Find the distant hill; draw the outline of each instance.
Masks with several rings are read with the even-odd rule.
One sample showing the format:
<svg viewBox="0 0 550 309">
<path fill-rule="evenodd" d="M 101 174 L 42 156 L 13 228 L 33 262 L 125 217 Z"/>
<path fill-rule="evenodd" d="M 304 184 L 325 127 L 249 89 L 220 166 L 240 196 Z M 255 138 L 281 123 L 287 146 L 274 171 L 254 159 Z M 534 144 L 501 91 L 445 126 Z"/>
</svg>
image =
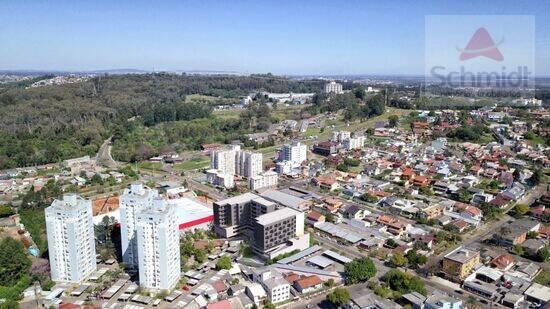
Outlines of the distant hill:
<svg viewBox="0 0 550 309">
<path fill-rule="evenodd" d="M 199 94 L 227 98 L 237 98 L 255 90 L 275 92 L 319 92 L 325 83 L 319 80 L 297 81 L 270 75 L 233 76 L 227 75 L 188 75 L 160 73 L 156 74 L 145 73 L 101 76 L 94 77 L 84 82 L 27 89 L 7 86 L 0 88 L 0 169 L 4 168 L 52 162 L 84 154 L 93 154 L 105 138 L 111 135 L 114 130 L 124 130 L 129 118 L 148 119 L 152 124 L 164 119 L 191 119 L 195 116 L 204 117 L 205 111 L 200 108 L 180 105 L 188 94 Z M 170 116 L 175 108 L 183 108 L 181 116 Z"/>
</svg>

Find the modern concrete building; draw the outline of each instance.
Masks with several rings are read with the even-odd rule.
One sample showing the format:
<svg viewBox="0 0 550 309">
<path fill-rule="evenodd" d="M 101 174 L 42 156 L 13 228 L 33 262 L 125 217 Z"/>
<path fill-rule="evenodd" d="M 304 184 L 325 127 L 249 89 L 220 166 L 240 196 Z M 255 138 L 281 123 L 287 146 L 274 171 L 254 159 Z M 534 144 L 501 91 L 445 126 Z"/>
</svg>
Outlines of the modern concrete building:
<svg viewBox="0 0 550 309">
<path fill-rule="evenodd" d="M 158 196 L 158 191 L 144 186 L 140 182 L 135 182 L 125 189 L 120 198 L 121 241 L 123 261 L 130 270 L 136 270 L 138 265 L 138 255 L 136 229 L 136 219 L 140 211 L 152 205 L 153 199 Z"/>
<path fill-rule="evenodd" d="M 232 174 L 227 173 L 223 173 L 223 171 L 214 169 L 210 169 L 206 171 L 206 177 L 208 182 L 215 186 L 217 186 L 227 188 L 232 188 L 235 186 L 234 181 L 234 175 Z"/>
<path fill-rule="evenodd" d="M 291 144 L 285 144 L 282 148 L 279 155 L 279 161 L 287 161 L 291 162 L 292 166 L 300 166 L 303 162 L 307 160 L 307 145 L 303 144 L 299 142 L 295 142 Z"/>
<path fill-rule="evenodd" d="M 48 243 L 49 256 L 51 273 L 52 280 L 58 282 L 70 282 L 79 283 L 96 270 L 96 256 L 94 230 L 92 218 L 92 205 L 91 201 L 80 197 L 75 194 L 64 195 L 62 200 L 54 200 L 50 207 L 45 208 L 45 215 Z"/>
<path fill-rule="evenodd" d="M 247 193 L 220 201 L 214 203 L 214 225 L 216 233 L 222 237 L 227 238 L 238 236 L 249 236 L 251 247 L 256 254 L 268 259 L 291 251 L 296 249 L 303 250 L 309 247 L 309 234 L 304 234 L 304 213 L 272 202 L 252 193 Z"/>
<path fill-rule="evenodd" d="M 464 280 L 470 273 L 473 269 L 480 261 L 480 253 L 476 251 L 473 251 L 463 247 L 459 247 L 445 256 L 442 263 L 442 270 L 446 277 L 450 280 L 460 282 Z"/>
<path fill-rule="evenodd" d="M 259 153 L 247 151 L 237 151 L 236 154 L 235 166 L 236 174 L 249 178 L 260 174 L 263 170 L 263 157 L 262 153 Z"/>
<path fill-rule="evenodd" d="M 284 245 L 288 240 L 298 236 L 303 236 L 304 232 L 305 218 L 304 213 L 287 207 L 283 207 L 271 212 L 258 216 L 253 223 L 254 240 L 252 246 L 252 248 L 257 254 L 262 255 L 276 251 L 280 245 Z"/>
<path fill-rule="evenodd" d="M 221 173 L 234 175 L 236 172 L 235 165 L 236 167 L 236 152 L 241 148 L 237 146 L 230 149 L 216 150 L 218 151 L 212 151 L 211 156 L 211 169 L 219 170 Z"/>
<path fill-rule="evenodd" d="M 343 89 L 342 84 L 337 83 L 333 81 L 332 82 L 325 84 L 325 92 L 328 93 L 332 93 L 339 94 L 343 93 Z"/>
<path fill-rule="evenodd" d="M 264 268 L 256 268 L 252 270 L 253 281 L 254 281 L 262 285 L 262 286 L 267 292 L 267 296 L 271 303 L 276 304 L 288 300 L 290 297 L 290 285 L 288 281 L 284 279 L 283 275 L 278 271 L 270 267 Z"/>
<path fill-rule="evenodd" d="M 139 263 L 139 280 L 142 287 L 153 291 L 170 290 L 176 285 L 180 278 L 181 269 L 180 260 L 179 232 L 176 213 L 173 206 L 163 199 L 158 197 L 153 200 L 153 205 L 142 210 L 137 216 L 136 224 L 137 228 L 138 251 Z"/>
<path fill-rule="evenodd" d="M 239 145 L 230 145 L 228 149 L 220 150 L 211 152 L 211 167 L 207 172 L 207 180 L 212 184 L 223 187 L 228 188 L 234 187 L 233 175 L 243 176 L 249 178 L 256 176 L 262 173 L 263 169 L 263 154 L 249 151 L 242 151 Z"/>
<path fill-rule="evenodd" d="M 345 138 L 342 142 L 343 147 L 347 150 L 351 150 L 360 149 L 364 147 L 365 141 L 365 137 L 363 136 L 356 136 L 354 137 L 350 137 L 346 139 Z"/>
<path fill-rule="evenodd" d="M 342 142 L 347 139 L 351 138 L 351 132 L 349 131 L 333 131 L 332 134 L 331 141 L 338 142 Z"/>
<path fill-rule="evenodd" d="M 250 177 L 249 180 L 249 188 L 252 190 L 257 190 L 263 188 L 276 187 L 278 182 L 278 175 L 276 172 L 272 171 L 266 171 L 264 173 Z"/>
</svg>

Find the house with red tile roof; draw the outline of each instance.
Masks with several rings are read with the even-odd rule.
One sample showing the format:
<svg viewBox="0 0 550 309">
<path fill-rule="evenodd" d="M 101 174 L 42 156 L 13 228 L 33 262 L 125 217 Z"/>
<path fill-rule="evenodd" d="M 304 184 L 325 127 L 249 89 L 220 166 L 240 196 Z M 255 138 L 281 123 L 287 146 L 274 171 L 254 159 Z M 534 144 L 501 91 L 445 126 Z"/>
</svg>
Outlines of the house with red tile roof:
<svg viewBox="0 0 550 309">
<path fill-rule="evenodd" d="M 453 229 L 459 233 L 460 233 L 464 232 L 467 228 L 469 224 L 465 221 L 461 219 L 456 219 L 449 223 L 449 224 L 451 227 Z"/>
<path fill-rule="evenodd" d="M 320 175 L 320 176 L 312 178 L 312 183 L 320 187 L 321 188 L 329 190 L 329 191 L 333 191 L 339 189 L 340 187 L 335 177 L 331 175 Z"/>
<path fill-rule="evenodd" d="M 233 309 L 229 300 L 225 299 L 214 303 L 210 303 L 205 307 L 208 309 Z"/>
<path fill-rule="evenodd" d="M 416 175 L 418 176 L 414 176 L 413 181 L 413 185 L 421 187 L 425 187 L 429 185 L 430 181 L 428 177 L 422 176 Z"/>
<path fill-rule="evenodd" d="M 378 217 L 376 221 L 379 224 L 386 226 L 388 232 L 389 232 L 395 235 L 401 235 L 406 229 L 409 224 L 409 223 L 406 222 L 396 217 L 395 217 L 388 215 L 383 214 Z"/>
<path fill-rule="evenodd" d="M 509 254 L 505 253 L 500 255 L 495 258 L 490 262 L 491 266 L 495 267 L 503 271 L 509 270 L 514 264 L 515 266 L 515 260 L 513 256 Z"/>
<path fill-rule="evenodd" d="M 299 292 L 304 294 L 313 292 L 318 290 L 322 288 L 323 287 L 323 283 L 319 277 L 315 275 L 310 275 L 312 276 L 306 276 L 299 279 L 294 282 L 293 285 Z"/>
<path fill-rule="evenodd" d="M 306 223 L 313 225 L 315 225 L 319 223 L 325 222 L 326 219 L 324 215 L 318 212 L 314 211 L 310 211 L 307 216 L 306 219 Z"/>
</svg>

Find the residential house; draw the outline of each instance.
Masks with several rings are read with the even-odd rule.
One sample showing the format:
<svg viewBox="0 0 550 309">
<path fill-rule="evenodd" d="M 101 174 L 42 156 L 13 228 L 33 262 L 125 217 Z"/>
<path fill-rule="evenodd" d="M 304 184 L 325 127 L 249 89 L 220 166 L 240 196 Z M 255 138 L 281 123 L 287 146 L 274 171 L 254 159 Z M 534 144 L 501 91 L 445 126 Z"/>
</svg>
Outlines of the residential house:
<svg viewBox="0 0 550 309">
<path fill-rule="evenodd" d="M 259 305 L 266 299 L 267 299 L 267 295 L 265 290 L 264 289 L 261 284 L 254 282 L 247 285 L 246 288 L 245 292 L 248 297 L 252 300 L 254 304 Z"/>
<path fill-rule="evenodd" d="M 336 179 L 333 176 L 329 175 L 320 175 L 320 176 L 312 178 L 312 183 L 320 187 L 320 188 L 332 191 L 336 190 L 340 188 L 340 186 Z"/>
<path fill-rule="evenodd" d="M 501 270 L 504 271 L 508 270 L 515 265 L 515 261 L 514 257 L 509 254 L 504 253 L 496 257 L 490 262 L 491 266 L 492 266 Z"/>
<path fill-rule="evenodd" d="M 434 219 L 439 217 L 444 214 L 443 213 L 444 207 L 442 204 L 436 203 L 432 203 L 428 204 L 424 204 L 427 205 L 427 206 L 420 209 L 420 212 L 418 213 L 419 217 L 428 220 Z"/>
<path fill-rule="evenodd" d="M 469 224 L 465 221 L 461 219 L 455 219 L 449 223 L 449 225 L 451 228 L 453 230 L 459 233 L 463 233 L 468 228 Z"/>
<path fill-rule="evenodd" d="M 323 283 L 319 277 L 315 275 L 310 275 L 312 276 L 306 276 L 301 278 L 297 280 L 293 283 L 294 288 L 301 293 L 304 294 L 310 293 L 321 289 L 323 287 Z"/>
<path fill-rule="evenodd" d="M 465 279 L 480 261 L 480 256 L 479 252 L 468 249 L 467 248 L 459 247 L 445 256 L 442 263 L 442 271 L 447 279 L 454 281 L 461 281 Z"/>
<path fill-rule="evenodd" d="M 527 233 L 532 231 L 537 233 L 540 228 L 540 223 L 536 221 L 529 219 L 519 219 L 508 225 L 502 226 L 494 235 L 493 233 L 493 238 L 499 245 L 509 247 L 519 244 L 522 244 L 526 239 Z"/>
<path fill-rule="evenodd" d="M 325 222 L 326 221 L 326 217 L 322 214 L 318 212 L 314 211 L 310 211 L 307 216 L 306 219 L 306 223 L 307 223 L 314 226 L 319 223 Z"/>
<path fill-rule="evenodd" d="M 274 269 L 268 267 L 266 268 L 258 268 L 252 269 L 253 281 L 260 283 L 263 288 L 267 291 L 267 297 L 273 304 L 288 300 L 290 297 L 290 285 L 283 277 L 281 273 Z"/>
<path fill-rule="evenodd" d="M 356 205 L 350 205 L 344 209 L 343 213 L 346 218 L 351 219 L 362 220 L 368 212 L 368 211 Z"/>
<path fill-rule="evenodd" d="M 383 214 L 378 217 L 376 221 L 377 223 L 382 225 L 385 226 L 388 232 L 395 235 L 402 235 L 410 224 L 406 222 L 399 218 L 388 215 Z"/>
</svg>

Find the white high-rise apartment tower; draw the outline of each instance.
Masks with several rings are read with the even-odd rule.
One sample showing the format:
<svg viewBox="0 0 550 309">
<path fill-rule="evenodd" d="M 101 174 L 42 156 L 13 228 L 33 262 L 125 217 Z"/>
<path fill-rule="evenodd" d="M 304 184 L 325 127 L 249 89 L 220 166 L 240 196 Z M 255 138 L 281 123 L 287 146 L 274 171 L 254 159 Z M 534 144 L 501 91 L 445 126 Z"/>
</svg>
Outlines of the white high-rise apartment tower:
<svg viewBox="0 0 550 309">
<path fill-rule="evenodd" d="M 296 142 L 291 144 L 285 144 L 282 149 L 280 153 L 279 161 L 287 161 L 291 162 L 292 166 L 297 166 L 302 165 L 303 161 L 307 160 L 307 145 Z"/>
<path fill-rule="evenodd" d="M 262 153 L 259 153 L 247 151 L 238 151 L 236 154 L 236 174 L 246 177 L 251 178 L 249 177 L 255 176 L 263 172 L 263 157 Z"/>
<path fill-rule="evenodd" d="M 142 287 L 153 291 L 168 290 L 172 289 L 176 285 L 180 278 L 181 269 L 180 260 L 179 231 L 175 211 L 172 205 L 162 198 L 158 197 L 153 200 L 153 205 L 142 210 L 137 216 L 137 232 L 138 246 L 139 268 L 139 280 Z"/>
<path fill-rule="evenodd" d="M 138 265 L 138 255 L 136 229 L 136 221 L 138 213 L 145 208 L 152 205 L 153 199 L 158 196 L 158 191 L 144 186 L 140 183 L 131 183 L 130 187 L 125 189 L 120 199 L 121 236 L 121 241 L 123 261 L 130 270 L 135 270 Z"/>
<path fill-rule="evenodd" d="M 219 170 L 221 173 L 234 175 L 236 171 L 235 167 L 236 165 L 235 161 L 236 159 L 236 150 L 232 149 L 228 149 L 224 150 L 214 151 L 211 154 L 211 169 Z"/>
<path fill-rule="evenodd" d="M 90 200 L 84 199 L 74 194 L 67 194 L 60 200 L 54 200 L 51 205 L 45 209 L 45 214 L 51 275 L 53 281 L 80 283 L 87 277 L 96 270 L 96 256 L 94 230 L 92 218 L 92 204 Z"/>
<path fill-rule="evenodd" d="M 325 84 L 325 92 L 328 93 L 334 93 L 339 94 L 343 93 L 343 89 L 342 84 L 337 83 L 333 81 L 332 82 Z"/>
</svg>

